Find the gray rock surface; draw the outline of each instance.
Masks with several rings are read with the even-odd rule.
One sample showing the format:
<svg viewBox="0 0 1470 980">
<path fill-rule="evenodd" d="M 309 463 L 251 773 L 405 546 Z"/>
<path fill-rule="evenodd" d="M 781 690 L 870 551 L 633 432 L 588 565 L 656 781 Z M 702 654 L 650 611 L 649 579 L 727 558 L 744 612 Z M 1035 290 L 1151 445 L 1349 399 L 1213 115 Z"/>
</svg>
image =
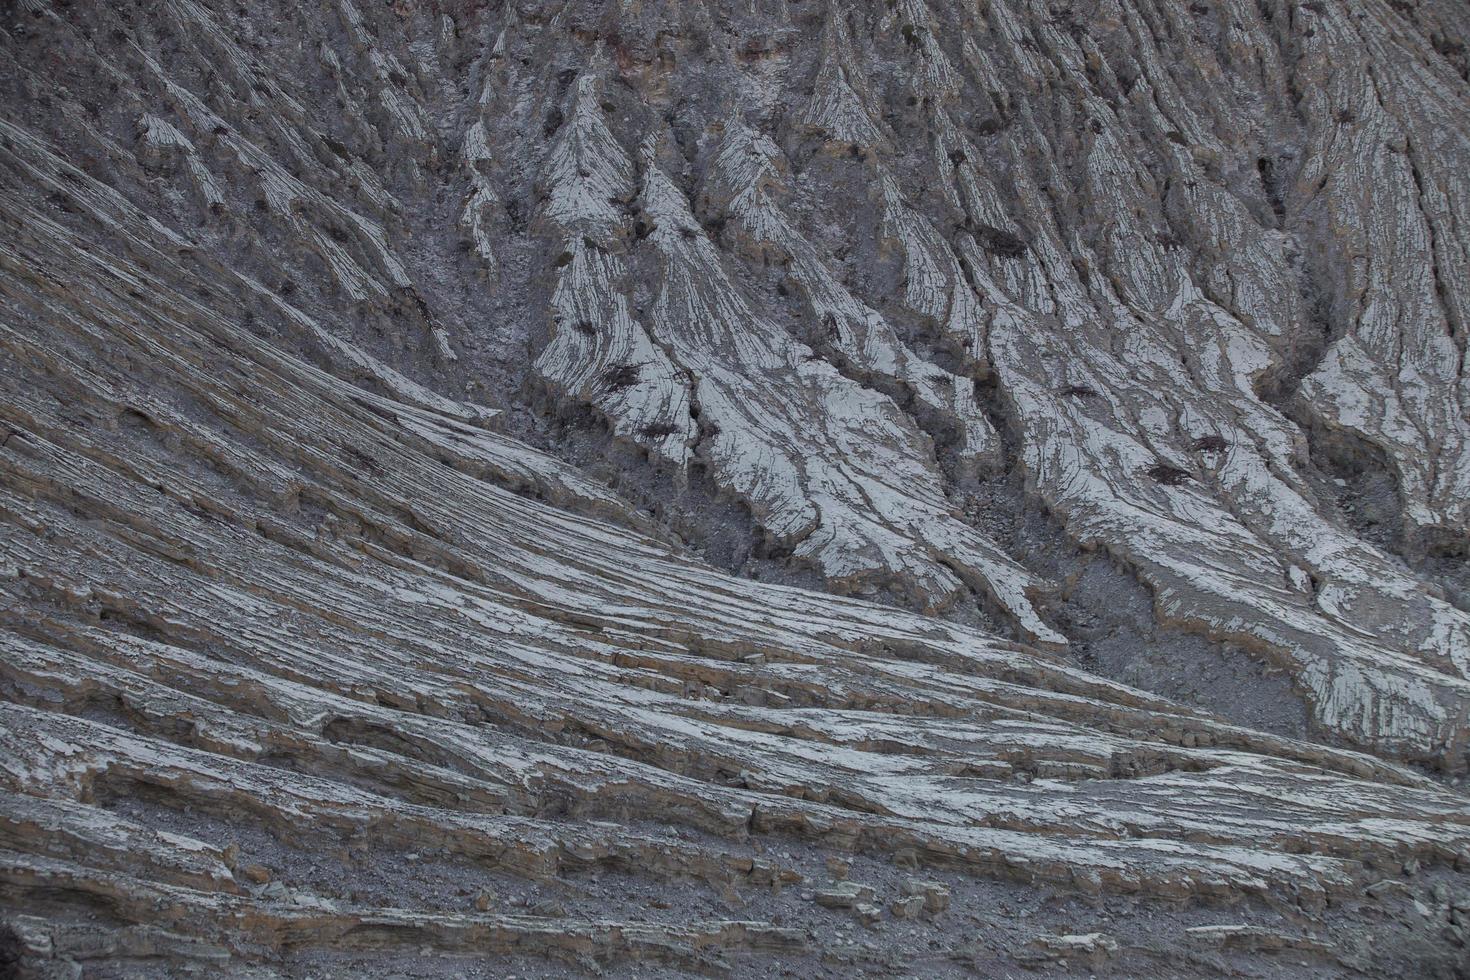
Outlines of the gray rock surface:
<svg viewBox="0 0 1470 980">
<path fill-rule="evenodd" d="M 1458 1 L 972 0 L 475 3 L 19 0 L 0 17 L 0 976 L 995 976 L 1031 968 L 1062 976 L 1463 976 L 1470 942 L 1470 570 L 1470 9 Z"/>
</svg>

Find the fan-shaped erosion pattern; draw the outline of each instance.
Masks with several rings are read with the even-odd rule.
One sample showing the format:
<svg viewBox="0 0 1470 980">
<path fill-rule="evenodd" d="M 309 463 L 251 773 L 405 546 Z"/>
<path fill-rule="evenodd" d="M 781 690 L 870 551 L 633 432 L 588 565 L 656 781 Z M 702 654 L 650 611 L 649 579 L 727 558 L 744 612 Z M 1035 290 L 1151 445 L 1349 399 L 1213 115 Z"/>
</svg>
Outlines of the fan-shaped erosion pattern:
<svg viewBox="0 0 1470 980">
<path fill-rule="evenodd" d="M 0 976 L 995 976 L 1030 968 L 1066 976 L 1460 976 L 1470 956 L 1470 353 L 1470 13 L 1456 1 L 981 0 L 455 3 L 19 0 L 0 15 Z"/>
</svg>

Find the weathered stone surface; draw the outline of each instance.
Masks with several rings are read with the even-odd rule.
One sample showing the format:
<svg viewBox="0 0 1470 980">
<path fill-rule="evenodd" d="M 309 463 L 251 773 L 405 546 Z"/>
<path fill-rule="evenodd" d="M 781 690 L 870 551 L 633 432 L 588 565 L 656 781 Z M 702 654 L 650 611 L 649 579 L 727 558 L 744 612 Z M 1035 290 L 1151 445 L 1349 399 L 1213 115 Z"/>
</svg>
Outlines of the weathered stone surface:
<svg viewBox="0 0 1470 980">
<path fill-rule="evenodd" d="M 924 908 L 931 913 L 939 913 L 948 908 L 951 896 L 949 890 L 940 883 L 915 879 L 906 879 L 901 886 L 905 895 L 920 897 L 923 901 Z"/>
<path fill-rule="evenodd" d="M 871 886 L 851 881 L 844 881 L 816 890 L 815 901 L 820 905 L 830 908 L 853 908 L 860 903 L 866 903 L 874 897 L 875 893 Z"/>
<path fill-rule="evenodd" d="M 55 977 L 153 968 L 227 975 L 840 973 L 1001 974 L 1038 959 L 1135 977 L 1178 955 L 1214 968 L 1286 952 L 1374 976 L 1449 975 L 1463 957 L 1470 813 L 1461 783 L 1470 731 L 1470 369 L 1470 93 L 1463 3 L 992 2 L 600 4 L 83 4 L 27 0 L 0 13 L 0 963 Z M 1103 676 L 1073 592 L 1090 554 L 1149 591 L 1152 637 L 1194 635 L 1282 673 L 1311 718 L 1300 739 L 1231 722 L 1255 691 L 1214 691 L 1209 711 Z"/>
<path fill-rule="evenodd" d="M 1053 959 L 1066 963 L 1077 961 L 1092 967 L 1100 966 L 1118 952 L 1120 946 L 1113 938 L 1103 933 L 1094 932 L 1085 934 L 1043 934 L 1033 939 L 1033 945 Z"/>
</svg>

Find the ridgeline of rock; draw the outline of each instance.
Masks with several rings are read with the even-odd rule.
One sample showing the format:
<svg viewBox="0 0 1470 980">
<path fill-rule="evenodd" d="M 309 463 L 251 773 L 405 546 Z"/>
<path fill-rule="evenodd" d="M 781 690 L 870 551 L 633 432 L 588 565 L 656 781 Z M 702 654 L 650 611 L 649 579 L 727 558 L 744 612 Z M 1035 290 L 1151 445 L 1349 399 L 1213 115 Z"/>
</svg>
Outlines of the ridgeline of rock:
<svg viewBox="0 0 1470 980">
<path fill-rule="evenodd" d="M 1076 975 L 1455 976 L 1470 956 L 1470 385 L 1470 9 L 1458 1 L 970 0 L 481 3 L 18 0 L 0 14 L 0 976 L 87 976 L 994 975 L 1026 967 Z"/>
</svg>

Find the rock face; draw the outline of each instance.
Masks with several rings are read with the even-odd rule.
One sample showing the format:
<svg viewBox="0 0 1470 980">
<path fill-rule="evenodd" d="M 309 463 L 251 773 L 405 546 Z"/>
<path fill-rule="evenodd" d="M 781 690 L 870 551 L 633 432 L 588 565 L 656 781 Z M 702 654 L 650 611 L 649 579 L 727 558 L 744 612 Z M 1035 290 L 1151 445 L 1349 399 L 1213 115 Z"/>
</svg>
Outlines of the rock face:
<svg viewBox="0 0 1470 980">
<path fill-rule="evenodd" d="M 1470 741 L 1470 14 L 1459 0 L 1244 2 L 971 0 L 484 3 L 334 1 L 320 4 L 23 0 L 0 13 L 0 970 L 27 976 L 210 975 L 996 975 L 1025 966 L 1127 976 L 1252 972 L 1452 977 L 1470 955 Z"/>
</svg>

